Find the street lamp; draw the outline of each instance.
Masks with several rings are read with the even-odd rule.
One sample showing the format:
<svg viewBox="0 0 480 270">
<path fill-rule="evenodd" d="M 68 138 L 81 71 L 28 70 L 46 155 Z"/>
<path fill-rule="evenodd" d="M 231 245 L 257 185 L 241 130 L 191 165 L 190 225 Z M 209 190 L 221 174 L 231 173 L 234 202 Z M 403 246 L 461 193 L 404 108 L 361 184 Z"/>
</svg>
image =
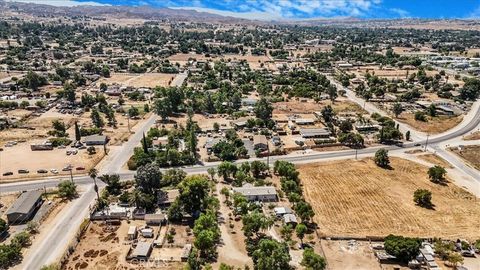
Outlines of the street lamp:
<svg viewBox="0 0 480 270">
<path fill-rule="evenodd" d="M 425 153 L 427 150 L 429 136 L 429 134 L 427 134 L 426 142 L 425 147 Z"/>
</svg>

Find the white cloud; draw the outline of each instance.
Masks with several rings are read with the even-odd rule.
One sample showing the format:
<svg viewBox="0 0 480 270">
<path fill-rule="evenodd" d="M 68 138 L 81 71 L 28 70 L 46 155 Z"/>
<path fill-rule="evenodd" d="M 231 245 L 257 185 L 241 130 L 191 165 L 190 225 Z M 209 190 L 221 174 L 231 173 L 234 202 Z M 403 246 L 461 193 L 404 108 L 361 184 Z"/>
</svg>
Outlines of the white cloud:
<svg viewBox="0 0 480 270">
<path fill-rule="evenodd" d="M 244 1 L 231 1 L 227 1 L 219 2 L 222 8 L 213 9 L 200 4 L 192 4 L 187 7 L 173 6 L 173 8 L 177 8 L 190 9 L 222 15 L 249 19 L 268 20 L 273 20 L 297 18 L 326 17 L 340 17 L 353 16 L 357 17 L 367 15 L 372 9 L 380 4 L 383 0 L 248 0 Z"/>
<path fill-rule="evenodd" d="M 238 18 L 258 20 L 278 20 L 282 18 L 281 16 L 276 16 L 273 14 L 267 12 L 257 11 L 249 10 L 251 11 L 240 12 L 228 11 L 208 8 L 196 7 L 169 7 L 173 9 L 177 9 L 194 10 L 200 12 L 205 12 L 224 16 L 228 16 Z"/>
<path fill-rule="evenodd" d="M 29 3 L 42 4 L 56 6 L 64 6 L 69 7 L 85 5 L 96 6 L 108 6 L 108 5 L 95 2 L 79 2 L 72 0 L 6 0 L 9 2 L 16 2 Z"/>
<path fill-rule="evenodd" d="M 392 12 L 396 14 L 401 18 L 406 18 L 410 16 L 410 13 L 407 11 L 402 9 L 396 8 L 390 8 L 392 9 L 388 9 Z"/>
</svg>

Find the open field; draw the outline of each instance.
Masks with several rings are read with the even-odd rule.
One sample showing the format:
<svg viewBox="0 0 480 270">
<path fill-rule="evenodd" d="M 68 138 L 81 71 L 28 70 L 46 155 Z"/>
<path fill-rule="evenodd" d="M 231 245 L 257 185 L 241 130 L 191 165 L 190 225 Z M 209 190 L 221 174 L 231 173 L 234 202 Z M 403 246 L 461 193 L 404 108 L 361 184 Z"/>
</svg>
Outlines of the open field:
<svg viewBox="0 0 480 270">
<path fill-rule="evenodd" d="M 114 73 L 108 78 L 103 78 L 98 81 L 96 85 L 100 85 L 100 83 L 105 82 L 107 85 L 115 83 L 119 84 L 123 86 L 140 87 L 146 87 L 153 88 L 157 86 L 168 86 L 171 81 L 175 76 L 175 74 L 157 73 L 132 74 L 132 73 Z"/>
<path fill-rule="evenodd" d="M 444 132 L 456 126 L 462 122 L 463 116 L 439 116 L 434 118 L 427 116 L 428 121 L 426 122 L 414 120 L 414 113 L 402 113 L 396 120 L 407 124 L 416 130 L 427 133 L 432 134 L 436 134 Z"/>
<path fill-rule="evenodd" d="M 468 146 L 464 146 L 464 150 L 460 150 L 457 148 L 452 149 L 453 152 L 459 156 L 468 163 L 478 170 L 480 170 L 480 145 L 472 145 Z"/>
<path fill-rule="evenodd" d="M 358 161 L 348 160 L 299 166 L 300 176 L 304 186 L 305 196 L 312 205 L 316 214 L 314 220 L 318 223 L 320 235 L 329 236 L 364 237 L 375 236 L 385 236 L 391 233 L 399 235 L 425 237 L 433 237 L 478 239 L 480 235 L 478 229 L 480 225 L 480 202 L 473 195 L 450 182 L 446 185 L 440 185 L 430 182 L 427 175 L 428 168 L 419 164 L 398 158 L 390 158 L 393 170 L 383 169 L 376 166 L 372 159 L 365 159 Z M 420 188 L 429 189 L 432 193 L 432 201 L 435 210 L 426 209 L 415 205 L 413 198 L 414 191 Z"/>
<path fill-rule="evenodd" d="M 425 161 L 432 163 L 432 164 L 441 166 L 445 168 L 453 168 L 451 164 L 446 161 L 442 158 L 435 154 L 421 154 L 423 155 L 418 155 L 417 157 Z"/>
<path fill-rule="evenodd" d="M 336 113 L 367 113 L 359 105 L 353 102 L 346 100 L 339 99 L 332 104 L 332 102 L 328 100 L 324 100 L 317 103 L 313 102 L 314 101 L 303 102 L 292 100 L 284 102 L 278 102 L 274 104 L 274 109 L 273 114 L 286 114 L 284 113 L 293 114 L 302 114 L 318 112 L 324 107 L 330 104 Z"/>
<path fill-rule="evenodd" d="M 367 241 L 363 242 L 358 241 L 355 245 L 348 245 L 348 241 L 342 241 L 322 240 L 321 245 L 326 257 L 329 269 L 345 269 L 368 270 L 380 270 L 382 269 Z"/>
</svg>

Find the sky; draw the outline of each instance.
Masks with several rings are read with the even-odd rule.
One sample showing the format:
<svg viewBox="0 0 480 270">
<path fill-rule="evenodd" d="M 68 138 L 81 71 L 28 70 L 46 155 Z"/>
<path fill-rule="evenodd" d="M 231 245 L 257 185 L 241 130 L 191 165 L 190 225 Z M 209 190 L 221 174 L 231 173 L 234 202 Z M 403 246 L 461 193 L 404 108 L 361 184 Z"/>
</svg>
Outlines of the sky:
<svg viewBox="0 0 480 270">
<path fill-rule="evenodd" d="M 149 5 L 155 7 L 162 7 L 190 9 L 228 16 L 250 19 L 267 20 L 281 20 L 350 17 L 369 19 L 380 18 L 459 18 L 463 19 L 480 18 L 480 0 L 14 0 L 16 1 L 48 4 L 60 6 L 91 5 L 119 5 L 136 6 Z"/>
</svg>

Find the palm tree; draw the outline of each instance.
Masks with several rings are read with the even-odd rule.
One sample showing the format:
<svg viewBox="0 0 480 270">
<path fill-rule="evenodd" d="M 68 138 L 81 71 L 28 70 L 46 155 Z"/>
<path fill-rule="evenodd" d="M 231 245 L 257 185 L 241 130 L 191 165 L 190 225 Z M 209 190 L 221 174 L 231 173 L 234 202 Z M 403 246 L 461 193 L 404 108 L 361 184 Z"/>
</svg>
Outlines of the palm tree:
<svg viewBox="0 0 480 270">
<path fill-rule="evenodd" d="M 98 187 L 96 182 L 96 178 L 98 174 L 98 172 L 95 168 L 91 168 L 93 169 L 90 169 L 89 174 L 90 178 L 92 178 L 94 182 L 94 189 L 97 195 L 97 199 L 98 203 L 100 203 L 100 199 L 98 191 Z"/>
<path fill-rule="evenodd" d="M 141 202 L 143 199 L 143 194 L 137 189 L 136 189 L 130 194 L 129 201 L 130 203 L 135 205 L 136 208 L 138 208 L 141 203 Z"/>
</svg>

